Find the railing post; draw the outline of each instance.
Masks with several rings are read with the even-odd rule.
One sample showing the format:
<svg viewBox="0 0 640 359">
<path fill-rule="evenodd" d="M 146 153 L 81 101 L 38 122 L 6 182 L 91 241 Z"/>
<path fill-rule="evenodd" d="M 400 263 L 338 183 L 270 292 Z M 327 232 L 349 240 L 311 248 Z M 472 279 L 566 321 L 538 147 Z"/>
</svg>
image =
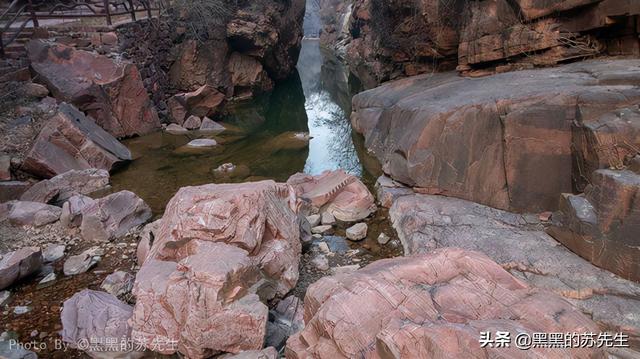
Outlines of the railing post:
<svg viewBox="0 0 640 359">
<path fill-rule="evenodd" d="M 34 28 L 38 28 L 39 26 L 38 20 L 37 17 L 35 10 L 33 6 L 32 0 L 29 0 L 28 2 L 28 6 L 31 17 L 33 24 Z"/>
<path fill-rule="evenodd" d="M 103 0 L 103 2 L 106 14 L 107 25 L 112 25 L 112 22 L 110 9 L 109 4 L 109 0 Z"/>
<path fill-rule="evenodd" d="M 136 12 L 133 0 L 128 0 L 129 5 L 131 9 L 131 15 L 132 21 L 136 22 Z"/>
</svg>

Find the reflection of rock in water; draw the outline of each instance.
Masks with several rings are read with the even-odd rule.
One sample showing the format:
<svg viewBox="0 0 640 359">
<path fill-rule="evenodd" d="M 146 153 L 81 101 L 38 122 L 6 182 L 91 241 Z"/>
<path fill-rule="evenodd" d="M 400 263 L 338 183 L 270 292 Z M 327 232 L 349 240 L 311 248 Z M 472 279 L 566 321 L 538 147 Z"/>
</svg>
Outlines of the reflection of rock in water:
<svg viewBox="0 0 640 359">
<path fill-rule="evenodd" d="M 322 86 L 331 96 L 332 100 L 336 102 L 346 114 L 350 114 L 352 103 L 351 101 L 353 96 L 363 90 L 360 82 L 348 69 L 341 61 L 327 51 L 320 49 L 324 60 L 321 68 L 320 79 Z"/>
<path fill-rule="evenodd" d="M 228 107 L 229 114 L 224 120 L 250 131 L 272 131 L 276 133 L 280 133 L 288 131 L 299 131 L 304 132 L 308 131 L 307 120 L 307 116 L 305 110 L 305 98 L 300 77 L 297 72 L 282 82 L 278 83 L 272 92 L 261 96 L 251 101 L 234 104 Z"/>
</svg>

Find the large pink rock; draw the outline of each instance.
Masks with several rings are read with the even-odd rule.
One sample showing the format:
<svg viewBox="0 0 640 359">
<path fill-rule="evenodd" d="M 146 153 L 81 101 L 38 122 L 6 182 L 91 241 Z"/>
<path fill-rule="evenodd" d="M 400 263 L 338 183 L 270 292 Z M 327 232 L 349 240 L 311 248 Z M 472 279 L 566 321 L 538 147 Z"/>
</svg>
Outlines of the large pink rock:
<svg viewBox="0 0 640 359">
<path fill-rule="evenodd" d="M 297 202 L 292 187 L 270 181 L 254 183 L 210 185 L 182 188 L 169 203 L 157 230 L 153 230 L 154 238 L 152 248 L 140 250 L 144 263 L 137 276 L 133 292 L 137 299 L 132 325 L 134 338 L 141 338 L 147 341 L 171 339 L 178 343 L 178 351 L 190 357 L 201 358 L 220 353 L 233 353 L 262 349 L 269 309 L 259 300 L 283 296 L 293 288 L 297 281 L 301 248 L 298 218 L 295 212 Z M 160 352 L 167 354 L 175 352 L 174 348 L 160 348 Z"/>
<path fill-rule="evenodd" d="M 510 357 L 529 358 L 584 358 L 605 357 L 604 352 L 597 348 L 556 349 L 534 348 L 524 351 L 512 344 L 519 333 L 555 332 L 566 333 L 600 332 L 596 324 L 557 295 L 530 287 L 510 274 L 483 254 L 454 248 L 445 248 L 423 255 L 378 261 L 356 272 L 324 278 L 310 286 L 305 297 L 305 330 L 289 339 L 286 351 L 287 358 L 446 358 L 451 357 L 470 358 Z M 509 331 L 512 345 L 502 348 L 480 346 L 481 332 L 491 332 L 494 339 L 497 331 Z"/>
<path fill-rule="evenodd" d="M 81 209 L 82 217 L 82 221 L 80 226 L 81 234 L 85 240 L 100 241 L 108 241 L 122 237 L 130 230 L 147 222 L 153 216 L 150 208 L 143 200 L 133 193 L 129 191 L 121 191 L 89 203 Z"/>
<path fill-rule="evenodd" d="M 146 134 L 161 128 L 158 116 L 147 94 L 137 68 L 134 64 L 123 61 L 118 61 L 93 53 L 74 49 L 65 45 L 33 40 L 26 46 L 32 69 L 38 80 L 44 82 L 57 100 L 71 103 L 95 119 L 97 124 L 115 137 L 123 137 Z"/>
<path fill-rule="evenodd" d="M 98 359 L 133 359 L 142 357 L 143 353 L 135 351 L 138 345 L 132 342 L 130 337 L 131 329 L 127 322 L 132 314 L 132 307 L 110 294 L 103 292 L 86 289 L 79 292 L 64 302 L 61 318 L 63 328 L 61 334 L 62 340 L 69 344 L 71 348 L 77 348 L 86 352 L 90 357 Z"/>
<path fill-rule="evenodd" d="M 0 291 L 8 287 L 17 281 L 39 271 L 43 263 L 42 253 L 39 247 L 25 247 L 0 256 Z"/>
<path fill-rule="evenodd" d="M 92 119 L 86 116 L 71 105 L 64 103 L 59 105 L 57 113 L 51 118 L 45 124 L 23 162 L 21 169 L 26 172 L 45 178 L 49 178 L 73 170 L 81 170 L 94 168 L 110 171 L 120 163 L 131 160 L 131 154 L 128 149 L 112 136 L 94 123 Z"/>
<path fill-rule="evenodd" d="M 295 188 L 297 196 L 308 201 L 315 207 L 331 214 L 338 220 L 346 222 L 353 222 L 361 220 L 367 217 L 376 210 L 375 201 L 373 196 L 362 182 L 354 176 L 346 173 L 342 170 L 327 171 L 320 175 L 316 176 L 312 176 L 298 173 L 293 176 L 286 182 Z"/>
</svg>

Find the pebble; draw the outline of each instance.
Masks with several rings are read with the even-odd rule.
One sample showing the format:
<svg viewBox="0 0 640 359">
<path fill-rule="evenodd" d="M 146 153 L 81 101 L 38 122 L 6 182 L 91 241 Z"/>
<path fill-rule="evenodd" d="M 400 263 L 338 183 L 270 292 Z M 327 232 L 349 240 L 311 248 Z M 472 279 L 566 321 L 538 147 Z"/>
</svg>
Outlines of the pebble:
<svg viewBox="0 0 640 359">
<path fill-rule="evenodd" d="M 330 213 L 326 212 L 323 212 L 322 215 L 321 223 L 324 225 L 332 225 L 336 224 L 336 220 L 334 216 Z"/>
<path fill-rule="evenodd" d="M 7 290 L 3 290 L 5 291 L 0 291 L 0 307 L 2 307 L 8 303 L 11 297 L 11 293 Z"/>
<path fill-rule="evenodd" d="M 331 251 L 327 243 L 325 242 L 320 242 L 318 245 L 319 249 L 324 253 L 327 254 L 331 253 Z"/>
<path fill-rule="evenodd" d="M 382 245 L 386 245 L 390 240 L 391 238 L 384 233 L 380 233 L 380 234 L 377 239 L 377 242 Z"/>
<path fill-rule="evenodd" d="M 358 223 L 351 227 L 346 230 L 346 235 L 347 239 L 354 241 L 360 241 L 366 238 L 367 236 L 368 227 L 366 223 Z"/>
<path fill-rule="evenodd" d="M 317 214 L 313 215 L 311 215 L 306 217 L 311 227 L 316 227 L 320 224 L 321 218 L 321 216 Z"/>
<path fill-rule="evenodd" d="M 50 273 L 42 279 L 39 283 L 39 284 L 43 284 L 54 281 L 56 278 L 56 276 L 54 272 Z"/>
<path fill-rule="evenodd" d="M 329 270 L 329 263 L 327 257 L 321 254 L 313 258 L 311 262 L 317 269 L 321 271 L 325 271 Z"/>
<path fill-rule="evenodd" d="M 328 225 L 323 225 L 321 226 L 317 226 L 312 228 L 312 233 L 317 234 L 323 234 L 329 232 L 331 229 L 332 231 L 332 226 Z"/>
<path fill-rule="evenodd" d="M 26 306 L 16 306 L 13 311 L 15 315 L 20 315 L 28 313 L 31 309 L 30 307 Z"/>
<path fill-rule="evenodd" d="M 52 244 L 45 247 L 42 253 L 44 262 L 49 263 L 55 262 L 63 257 L 65 253 L 66 247 L 65 245 L 57 244 Z"/>
</svg>

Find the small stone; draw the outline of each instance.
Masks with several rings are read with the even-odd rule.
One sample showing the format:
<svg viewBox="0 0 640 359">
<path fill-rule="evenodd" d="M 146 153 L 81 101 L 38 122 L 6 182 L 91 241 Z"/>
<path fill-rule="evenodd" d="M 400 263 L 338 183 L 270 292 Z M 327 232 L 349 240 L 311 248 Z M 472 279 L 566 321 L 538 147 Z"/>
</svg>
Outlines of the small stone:
<svg viewBox="0 0 640 359">
<path fill-rule="evenodd" d="M 366 223 L 358 223 L 351 227 L 346 230 L 346 236 L 349 240 L 356 241 L 360 241 L 364 239 L 367 235 L 368 227 Z"/>
<path fill-rule="evenodd" d="M 39 284 L 43 284 L 51 282 L 55 280 L 56 278 L 56 276 L 54 272 L 50 273 L 42 279 L 39 283 Z"/>
<path fill-rule="evenodd" d="M 321 234 L 314 234 L 311 236 L 315 239 L 319 239 L 323 238 Z"/>
<path fill-rule="evenodd" d="M 93 247 L 78 255 L 69 257 L 65 262 L 63 266 L 63 271 L 65 275 L 69 276 L 84 273 L 90 269 L 94 266 L 99 262 L 101 258 L 100 256 L 103 255 L 104 251 L 98 247 Z"/>
<path fill-rule="evenodd" d="M 117 297 L 126 294 L 130 292 L 133 286 L 134 276 L 127 272 L 121 271 L 116 271 L 105 278 L 100 287 L 107 292 Z"/>
<path fill-rule="evenodd" d="M 23 84 L 21 91 L 23 95 L 27 97 L 42 98 L 47 97 L 50 91 L 44 86 L 40 84 L 29 82 Z"/>
<path fill-rule="evenodd" d="M 188 130 L 179 125 L 175 124 L 171 123 L 173 124 L 169 124 L 165 130 L 168 133 L 175 135 L 179 135 L 188 133 Z"/>
<path fill-rule="evenodd" d="M 218 144 L 217 143 L 214 139 L 197 139 L 192 141 L 187 144 L 188 147 L 199 148 L 214 147 Z"/>
<path fill-rule="evenodd" d="M 191 130 L 195 130 L 200 128 L 202 123 L 201 119 L 198 117 L 193 115 L 186 119 L 182 126 L 186 129 Z"/>
<path fill-rule="evenodd" d="M 16 306 L 13 311 L 15 315 L 20 315 L 28 313 L 31 309 L 30 307 L 26 306 Z"/>
<path fill-rule="evenodd" d="M 31 337 L 35 337 L 38 336 L 39 332 L 37 330 L 33 330 L 30 334 Z"/>
<path fill-rule="evenodd" d="M 325 271 L 329 270 L 329 263 L 327 258 L 323 255 L 317 255 L 317 256 L 313 258 L 311 262 L 315 267 L 316 268 L 321 271 Z"/>
<path fill-rule="evenodd" d="M 43 259 L 45 263 L 51 263 L 56 261 L 64 257 L 66 247 L 65 245 L 55 244 L 51 244 L 53 245 L 48 245 L 43 251 Z"/>
<path fill-rule="evenodd" d="M 548 222 L 550 221 L 552 216 L 552 212 L 546 211 L 548 212 L 543 212 L 539 214 L 539 217 L 538 217 L 541 222 Z"/>
<path fill-rule="evenodd" d="M 215 132 L 217 133 L 225 131 L 225 127 L 218 123 L 212 120 L 207 117 L 203 117 L 202 123 L 200 127 L 200 131 L 211 132 Z"/>
<path fill-rule="evenodd" d="M 321 218 L 321 216 L 316 214 L 315 215 L 311 215 L 306 217 L 308 221 L 312 228 L 315 227 L 316 227 L 320 224 Z"/>
<path fill-rule="evenodd" d="M 390 240 L 391 238 L 384 233 L 380 233 L 380 234 L 377 239 L 377 242 L 382 245 L 386 245 Z"/>
<path fill-rule="evenodd" d="M 336 221 L 335 217 L 331 214 L 327 212 L 323 212 L 325 213 L 322 213 L 321 223 L 324 225 L 333 225 L 337 222 Z"/>
<path fill-rule="evenodd" d="M 328 232 L 332 230 L 332 226 L 330 225 L 324 225 L 320 226 L 317 226 L 312 228 L 312 233 L 317 234 L 323 234 Z"/>
<path fill-rule="evenodd" d="M 11 297 L 11 292 L 7 291 L 9 290 L 3 290 L 5 291 L 0 291 L 0 307 L 4 307 L 9 301 Z"/>
<path fill-rule="evenodd" d="M 233 171 L 237 168 L 236 167 L 233 163 L 224 163 L 216 168 L 214 171 L 216 172 L 223 173 L 228 173 Z"/>
</svg>

